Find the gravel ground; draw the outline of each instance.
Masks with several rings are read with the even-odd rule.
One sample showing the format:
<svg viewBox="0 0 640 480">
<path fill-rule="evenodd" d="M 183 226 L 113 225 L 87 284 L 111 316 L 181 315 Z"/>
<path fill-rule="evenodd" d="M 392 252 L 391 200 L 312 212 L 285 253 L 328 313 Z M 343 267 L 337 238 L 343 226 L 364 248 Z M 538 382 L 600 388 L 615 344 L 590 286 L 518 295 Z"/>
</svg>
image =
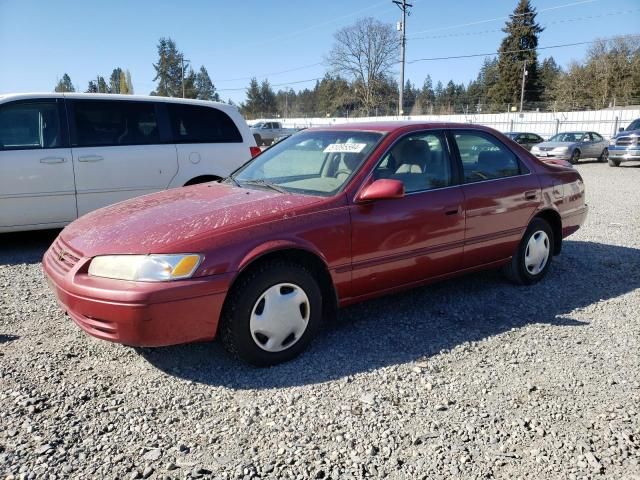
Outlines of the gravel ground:
<svg viewBox="0 0 640 480">
<path fill-rule="evenodd" d="M 8 478 L 408 478 L 572 478 L 640 479 L 640 174 L 637 163 L 617 168 L 586 162 L 578 167 L 585 179 L 591 212 L 585 226 L 567 241 L 544 282 L 532 287 L 513 287 L 496 272 L 478 274 L 351 307 L 325 328 L 310 350 L 295 361 L 268 369 L 255 369 L 229 360 L 218 343 L 138 350 L 93 339 L 80 331 L 60 312 L 42 276 L 39 261 L 56 231 L 0 236 L 0 476 Z"/>
</svg>

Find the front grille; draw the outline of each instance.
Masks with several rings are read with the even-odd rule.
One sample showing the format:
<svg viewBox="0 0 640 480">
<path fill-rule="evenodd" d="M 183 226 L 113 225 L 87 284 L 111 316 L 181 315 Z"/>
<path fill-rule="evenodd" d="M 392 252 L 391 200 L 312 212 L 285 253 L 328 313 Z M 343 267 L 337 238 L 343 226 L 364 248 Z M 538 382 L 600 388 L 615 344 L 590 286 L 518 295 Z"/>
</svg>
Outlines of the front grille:
<svg viewBox="0 0 640 480">
<path fill-rule="evenodd" d="M 540 147 L 538 148 L 542 151 L 550 151 L 554 149 L 556 147 Z"/>
<path fill-rule="evenodd" d="M 637 142 L 637 137 L 619 137 L 616 142 L 616 146 L 624 146 L 635 145 Z"/>
<path fill-rule="evenodd" d="M 49 252 L 51 262 L 59 269 L 63 272 L 69 272 L 76 264 L 80 260 L 80 256 L 76 253 L 71 251 L 71 250 L 59 237 L 51 246 Z"/>
</svg>

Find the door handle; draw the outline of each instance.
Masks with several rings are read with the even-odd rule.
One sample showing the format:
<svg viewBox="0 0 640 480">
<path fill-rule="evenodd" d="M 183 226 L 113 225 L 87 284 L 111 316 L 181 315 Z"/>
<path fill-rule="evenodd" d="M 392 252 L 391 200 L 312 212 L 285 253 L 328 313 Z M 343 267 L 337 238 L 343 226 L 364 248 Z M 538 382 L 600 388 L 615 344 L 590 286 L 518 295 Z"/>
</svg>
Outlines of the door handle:
<svg viewBox="0 0 640 480">
<path fill-rule="evenodd" d="M 525 191 L 524 198 L 527 200 L 533 200 L 537 198 L 537 192 L 535 191 L 527 191 L 526 193 Z"/>
<path fill-rule="evenodd" d="M 61 157 L 46 157 L 41 159 L 40 158 L 40 163 L 46 164 L 50 164 L 63 163 L 66 161 L 65 158 Z"/>
<path fill-rule="evenodd" d="M 451 216 L 449 215 L 455 215 L 459 213 L 459 207 L 458 207 L 455 209 L 445 210 L 445 215 Z"/>
<path fill-rule="evenodd" d="M 82 156 L 78 157 L 78 161 L 81 162 L 95 162 L 102 161 L 103 157 L 99 155 L 85 155 L 87 156 Z"/>
</svg>

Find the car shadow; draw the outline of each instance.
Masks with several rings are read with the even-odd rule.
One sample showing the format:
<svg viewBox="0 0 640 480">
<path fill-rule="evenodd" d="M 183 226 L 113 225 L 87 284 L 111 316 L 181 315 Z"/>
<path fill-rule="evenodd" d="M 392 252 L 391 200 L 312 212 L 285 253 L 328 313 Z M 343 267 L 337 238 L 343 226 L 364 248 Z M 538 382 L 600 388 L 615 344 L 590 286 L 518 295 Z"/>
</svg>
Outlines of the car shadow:
<svg viewBox="0 0 640 480">
<path fill-rule="evenodd" d="M 7 265 L 40 263 L 45 252 L 61 231 L 60 229 L 54 229 L 52 230 L 41 230 L 0 234 L 0 265 Z"/>
<path fill-rule="evenodd" d="M 359 304 L 340 311 L 337 319 L 326 326 L 309 350 L 291 362 L 264 369 L 250 367 L 227 356 L 219 342 L 185 345 L 152 349 L 138 349 L 141 355 L 155 367 L 173 376 L 204 384 L 226 386 L 241 389 L 261 389 L 296 386 L 330 381 L 392 365 L 421 360 L 468 342 L 478 341 L 531 324 L 547 324 L 556 327 L 559 335 L 571 335 L 566 328 L 586 325 L 572 317 L 572 312 L 604 299 L 614 298 L 640 287 L 640 250 L 624 247 L 579 241 L 565 241 L 562 255 L 555 258 L 548 275 L 542 282 L 530 287 L 515 286 L 505 281 L 499 272 L 493 271 L 479 273 Z"/>
<path fill-rule="evenodd" d="M 8 334 L 0 334 L 0 344 L 2 344 L 17 340 L 20 338 L 18 335 Z"/>
</svg>

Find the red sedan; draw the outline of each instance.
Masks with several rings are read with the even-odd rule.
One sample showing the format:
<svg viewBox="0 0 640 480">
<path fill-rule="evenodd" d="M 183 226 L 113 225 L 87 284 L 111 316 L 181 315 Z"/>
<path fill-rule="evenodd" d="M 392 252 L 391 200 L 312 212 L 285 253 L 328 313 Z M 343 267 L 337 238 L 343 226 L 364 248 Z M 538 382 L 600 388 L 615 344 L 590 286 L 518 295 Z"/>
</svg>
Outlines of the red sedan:
<svg viewBox="0 0 640 480">
<path fill-rule="evenodd" d="M 300 353 L 314 337 L 324 316 L 345 305 L 476 270 L 502 267 L 510 280 L 523 285 L 536 282 L 546 275 L 554 255 L 560 254 L 563 239 L 578 229 L 587 215 L 582 177 L 571 167 L 544 164 L 511 140 L 491 129 L 469 124 L 406 123 L 354 124 L 307 130 L 280 142 L 242 167 L 225 181 L 171 190 L 123 202 L 86 215 L 65 228 L 44 256 L 44 269 L 62 307 L 80 327 L 93 336 L 129 345 L 159 346 L 211 339 L 219 335 L 229 351 L 252 364 L 267 365 L 285 361 Z"/>
</svg>

